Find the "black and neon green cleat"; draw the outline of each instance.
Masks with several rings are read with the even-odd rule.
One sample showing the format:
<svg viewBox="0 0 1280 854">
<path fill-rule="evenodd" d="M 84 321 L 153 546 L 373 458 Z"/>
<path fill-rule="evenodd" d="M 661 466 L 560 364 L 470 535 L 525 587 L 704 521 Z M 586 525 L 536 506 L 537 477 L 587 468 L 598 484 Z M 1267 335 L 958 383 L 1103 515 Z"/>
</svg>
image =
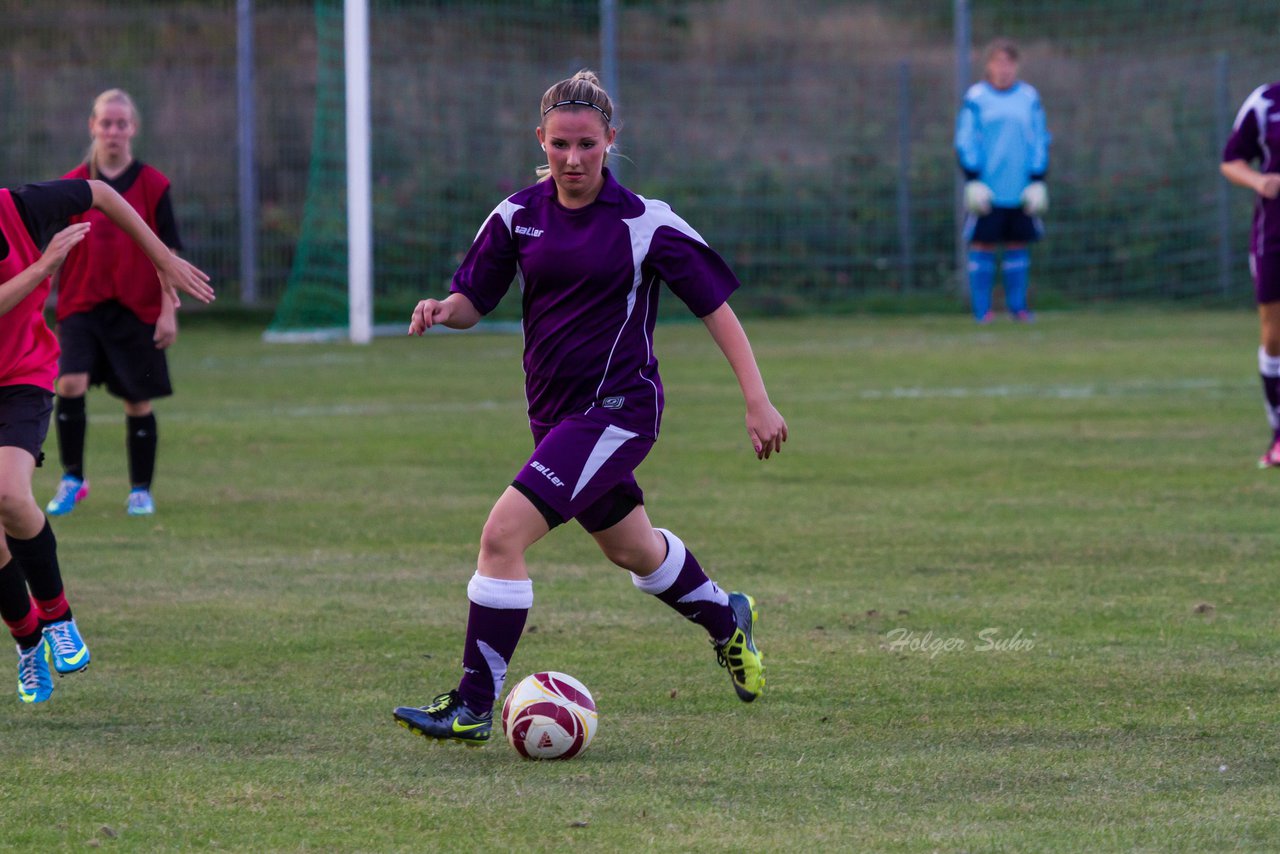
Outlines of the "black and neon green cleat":
<svg viewBox="0 0 1280 854">
<path fill-rule="evenodd" d="M 482 716 L 473 714 L 462 702 L 456 689 L 434 698 L 431 704 L 420 708 L 408 707 L 399 707 L 394 710 L 393 717 L 400 725 L 421 736 L 441 742 L 453 741 L 471 746 L 481 746 L 490 740 L 492 729 L 492 712 Z"/>
<path fill-rule="evenodd" d="M 734 612 L 737 625 L 734 632 L 726 642 L 718 645 L 714 644 L 719 665 L 727 669 L 738 697 L 744 702 L 752 702 L 763 693 L 765 682 L 763 659 L 754 642 L 753 628 L 758 616 L 753 598 L 743 593 L 733 592 L 729 594 L 729 605 Z"/>
</svg>

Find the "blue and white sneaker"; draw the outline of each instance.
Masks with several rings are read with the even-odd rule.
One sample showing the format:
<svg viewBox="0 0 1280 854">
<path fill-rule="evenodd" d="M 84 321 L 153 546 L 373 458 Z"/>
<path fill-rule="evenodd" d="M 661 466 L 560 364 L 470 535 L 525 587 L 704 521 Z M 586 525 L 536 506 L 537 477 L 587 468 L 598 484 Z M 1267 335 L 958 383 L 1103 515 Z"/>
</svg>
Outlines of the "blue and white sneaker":
<svg viewBox="0 0 1280 854">
<path fill-rule="evenodd" d="M 87 497 L 90 489 L 88 480 L 65 474 L 60 481 L 54 497 L 47 504 L 45 510 L 51 516 L 61 516 L 70 513 L 78 503 Z"/>
<path fill-rule="evenodd" d="M 18 695 L 21 702 L 28 704 L 40 703 L 49 699 L 54 688 L 50 667 L 50 649 L 46 640 L 42 639 L 37 645 L 27 650 L 17 647 L 19 659 L 18 668 Z"/>
<path fill-rule="evenodd" d="M 148 489 L 144 488 L 133 488 L 129 494 L 126 507 L 128 515 L 134 516 L 151 515 L 155 513 L 155 507 L 153 499 Z"/>
<path fill-rule="evenodd" d="M 80 634 L 73 618 L 52 623 L 44 627 L 43 632 L 45 641 L 52 651 L 52 665 L 60 676 L 78 672 L 86 668 L 90 662 L 90 653 Z"/>
</svg>

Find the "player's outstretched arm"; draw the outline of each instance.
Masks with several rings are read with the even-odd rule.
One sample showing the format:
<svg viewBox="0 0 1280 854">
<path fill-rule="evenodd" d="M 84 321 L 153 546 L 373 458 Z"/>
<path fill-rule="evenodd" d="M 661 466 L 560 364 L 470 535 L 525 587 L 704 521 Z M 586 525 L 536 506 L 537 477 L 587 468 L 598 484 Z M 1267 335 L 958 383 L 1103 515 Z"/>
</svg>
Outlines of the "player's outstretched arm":
<svg viewBox="0 0 1280 854">
<path fill-rule="evenodd" d="M 178 304 L 177 292 L 182 291 L 205 303 L 213 302 L 214 290 L 208 283 L 210 278 L 203 271 L 171 252 L 132 207 L 110 186 L 100 180 L 89 180 L 94 206 L 105 214 L 140 246 L 156 268 L 162 289 L 174 303 Z"/>
<path fill-rule="evenodd" d="M 57 272 L 70 250 L 86 236 L 90 229 L 90 223 L 77 223 L 61 230 L 51 239 L 40 259 L 12 278 L 0 285 L 0 315 L 4 315 L 18 305 L 24 299 L 45 279 Z"/>
<path fill-rule="evenodd" d="M 421 336 L 427 329 L 439 324 L 455 329 L 465 329 L 476 325 L 482 316 L 471 301 L 464 294 L 454 292 L 444 300 L 428 299 L 419 302 L 413 312 L 408 334 Z"/>
<path fill-rule="evenodd" d="M 768 459 L 771 454 L 780 451 L 788 436 L 785 420 L 771 403 L 747 336 L 735 314 L 726 302 L 702 319 L 712 337 L 727 359 L 739 383 L 746 405 L 746 427 L 758 459 Z"/>
</svg>

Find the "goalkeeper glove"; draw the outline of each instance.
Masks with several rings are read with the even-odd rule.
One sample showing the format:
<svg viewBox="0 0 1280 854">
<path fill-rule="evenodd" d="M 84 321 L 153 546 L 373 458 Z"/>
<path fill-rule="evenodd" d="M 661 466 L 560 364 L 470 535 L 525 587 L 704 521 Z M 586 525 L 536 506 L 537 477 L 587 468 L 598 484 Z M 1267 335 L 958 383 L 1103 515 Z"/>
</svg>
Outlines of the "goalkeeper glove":
<svg viewBox="0 0 1280 854">
<path fill-rule="evenodd" d="M 968 212 L 978 215 L 985 215 L 991 211 L 993 192 L 989 186 L 978 180 L 971 180 L 964 185 L 964 206 Z"/>
<path fill-rule="evenodd" d="M 1024 212 L 1030 216 L 1040 216 L 1048 210 L 1049 200 L 1046 185 L 1041 181 L 1034 181 L 1025 188 L 1020 196 Z"/>
</svg>

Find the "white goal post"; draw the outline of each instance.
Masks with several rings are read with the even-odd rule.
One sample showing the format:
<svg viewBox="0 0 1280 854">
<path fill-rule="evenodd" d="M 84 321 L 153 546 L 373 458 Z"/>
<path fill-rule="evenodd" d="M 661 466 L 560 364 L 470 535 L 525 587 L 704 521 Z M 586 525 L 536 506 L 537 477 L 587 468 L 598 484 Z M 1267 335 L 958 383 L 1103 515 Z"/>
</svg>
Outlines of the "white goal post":
<svg viewBox="0 0 1280 854">
<path fill-rule="evenodd" d="M 345 92 L 347 219 L 349 258 L 348 268 L 349 338 L 352 343 L 366 344 L 371 341 L 373 332 L 373 224 L 371 176 L 370 111 L 369 19 L 368 0 L 344 0 L 344 62 Z"/>
</svg>

